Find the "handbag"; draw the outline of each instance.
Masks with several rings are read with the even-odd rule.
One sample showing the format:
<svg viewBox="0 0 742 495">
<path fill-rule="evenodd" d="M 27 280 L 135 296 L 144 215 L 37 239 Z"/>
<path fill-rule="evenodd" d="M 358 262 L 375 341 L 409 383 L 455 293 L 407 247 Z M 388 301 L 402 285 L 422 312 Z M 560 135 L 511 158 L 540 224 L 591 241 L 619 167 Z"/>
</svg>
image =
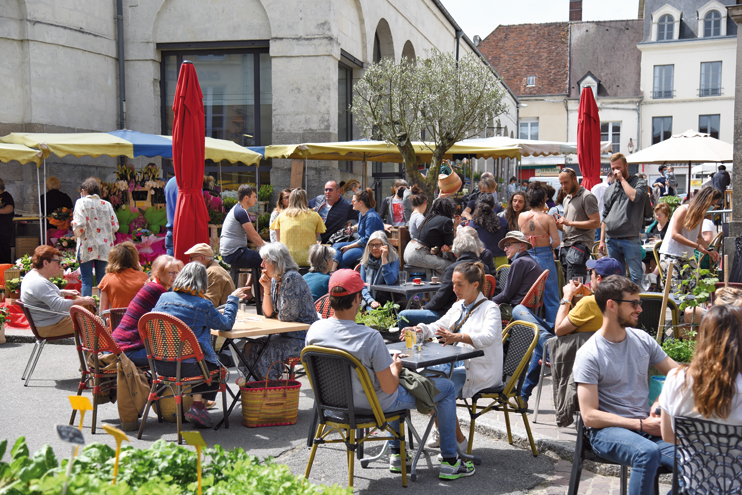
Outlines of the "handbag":
<svg viewBox="0 0 742 495">
<path fill-rule="evenodd" d="M 249 382 L 240 387 L 243 419 L 243 424 L 248 427 L 253 427 L 287 425 L 292 425 L 297 422 L 299 395 L 301 383 L 290 379 L 290 370 L 282 361 L 276 361 L 269 368 L 266 376 L 270 376 L 270 370 L 277 363 L 283 365 L 289 373 L 286 380 L 264 380 Z"/>
<path fill-rule="evenodd" d="M 327 243 L 332 244 L 343 242 L 351 242 L 358 239 L 357 233 L 352 233 L 348 234 L 345 227 L 334 233 L 329 239 Z"/>
</svg>

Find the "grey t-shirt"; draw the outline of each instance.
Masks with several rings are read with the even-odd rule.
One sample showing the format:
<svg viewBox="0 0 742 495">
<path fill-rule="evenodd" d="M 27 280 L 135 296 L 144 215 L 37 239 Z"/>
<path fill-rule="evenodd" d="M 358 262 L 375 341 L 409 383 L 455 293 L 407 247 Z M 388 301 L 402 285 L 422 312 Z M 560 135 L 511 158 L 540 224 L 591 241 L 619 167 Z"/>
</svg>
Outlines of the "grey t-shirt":
<svg viewBox="0 0 742 495">
<path fill-rule="evenodd" d="M 398 390 L 390 395 L 382 391 L 376 373 L 385 370 L 393 364 L 393 360 L 379 332 L 363 325 L 358 324 L 353 321 L 329 318 L 317 321 L 311 325 L 306 335 L 306 345 L 315 345 L 344 350 L 353 355 L 366 367 L 381 406 L 382 410 L 390 410 L 397 398 Z M 352 381 L 354 397 L 354 404 L 357 408 L 370 410 L 370 405 L 363 390 L 362 385 L 355 372 L 352 375 Z"/>
<path fill-rule="evenodd" d="M 610 342 L 597 333 L 584 344 L 577 352 L 573 369 L 574 383 L 597 384 L 599 396 L 599 410 L 628 418 L 643 419 L 649 416 L 648 396 L 649 392 L 648 379 L 648 368 L 663 361 L 668 356 L 650 335 L 641 330 L 626 327 L 626 338 L 620 343 Z"/>
<path fill-rule="evenodd" d="M 63 298 L 60 289 L 43 276 L 39 274 L 37 270 L 33 269 L 24 277 L 21 286 L 21 299 L 25 304 L 60 313 L 68 313 L 73 305 L 73 300 Z M 38 327 L 44 327 L 53 325 L 57 323 L 65 317 L 65 315 L 57 315 L 50 313 L 34 310 L 29 308 L 35 324 Z"/>
<path fill-rule="evenodd" d="M 244 229 L 243 224 L 250 222 L 249 216 L 239 203 L 230 210 L 223 221 L 222 232 L 220 238 L 220 255 L 227 256 L 233 253 L 238 249 L 247 245 L 247 235 Z"/>
</svg>

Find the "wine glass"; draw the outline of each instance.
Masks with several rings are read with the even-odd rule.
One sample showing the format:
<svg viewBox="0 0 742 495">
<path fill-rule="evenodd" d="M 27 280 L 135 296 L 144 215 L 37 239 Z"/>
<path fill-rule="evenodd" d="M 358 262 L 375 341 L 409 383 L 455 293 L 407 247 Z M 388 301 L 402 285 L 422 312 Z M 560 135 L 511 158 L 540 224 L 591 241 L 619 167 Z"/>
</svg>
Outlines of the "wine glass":
<svg viewBox="0 0 742 495">
<path fill-rule="evenodd" d="M 645 274 L 643 277 L 642 282 L 641 284 L 644 292 L 648 292 L 649 289 L 652 284 L 652 278 L 650 274 Z"/>
</svg>

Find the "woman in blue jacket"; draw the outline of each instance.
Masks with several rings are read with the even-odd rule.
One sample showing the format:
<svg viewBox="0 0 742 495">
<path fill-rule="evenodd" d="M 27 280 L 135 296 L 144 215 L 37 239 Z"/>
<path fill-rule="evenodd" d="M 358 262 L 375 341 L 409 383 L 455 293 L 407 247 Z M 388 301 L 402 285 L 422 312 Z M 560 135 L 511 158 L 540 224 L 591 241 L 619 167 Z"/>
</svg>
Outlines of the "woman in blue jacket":
<svg viewBox="0 0 742 495">
<path fill-rule="evenodd" d="M 390 245 L 388 238 L 383 231 L 377 231 L 371 235 L 362 258 L 360 270 L 361 278 L 369 285 L 361 290 L 366 307 L 376 309 L 393 298 L 391 293 L 369 289 L 373 285 L 393 285 L 397 283 L 399 272 L 399 257 L 394 247 Z"/>
<path fill-rule="evenodd" d="M 353 196 L 352 205 L 354 210 L 359 211 L 359 220 L 357 225 L 348 228 L 358 232 L 358 240 L 347 242 L 333 243 L 333 247 L 336 251 L 332 271 L 339 268 L 354 268 L 363 255 L 365 247 L 370 237 L 374 232 L 383 231 L 384 227 L 383 221 L 374 209 L 376 204 L 373 195 L 373 190 L 368 188 Z"/>
<path fill-rule="evenodd" d="M 191 262 L 186 265 L 174 281 L 171 292 L 164 293 L 159 299 L 153 311 L 169 314 L 183 321 L 193 332 L 201 348 L 209 370 L 219 369 L 219 363 L 211 343 L 211 329 L 232 330 L 235 320 L 239 299 L 244 293 L 245 289 L 236 289 L 228 298 L 223 314 L 216 309 L 211 301 L 204 296 L 208 286 L 206 269 L 200 262 Z M 213 422 L 204 406 L 203 399 L 214 400 L 219 386 L 216 382 L 211 385 L 204 384 L 193 388 L 193 404 L 185 415 L 185 419 L 198 427 L 207 428 L 213 427 Z M 202 376 L 202 370 L 197 362 L 184 361 L 181 365 L 181 377 Z M 158 361 L 154 364 L 159 374 L 176 377 L 176 362 Z"/>
</svg>

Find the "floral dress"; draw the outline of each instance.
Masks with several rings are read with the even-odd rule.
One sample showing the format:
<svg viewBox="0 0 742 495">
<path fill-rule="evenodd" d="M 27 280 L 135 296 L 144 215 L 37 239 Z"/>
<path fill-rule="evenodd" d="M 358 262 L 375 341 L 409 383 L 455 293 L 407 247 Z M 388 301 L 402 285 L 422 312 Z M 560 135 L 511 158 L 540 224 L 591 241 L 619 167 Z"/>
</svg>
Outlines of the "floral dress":
<svg viewBox="0 0 742 495">
<path fill-rule="evenodd" d="M 98 195 L 90 195 L 77 200 L 74 208 L 73 219 L 71 226 L 77 239 L 77 253 L 80 263 L 84 263 L 95 260 L 107 261 L 110 249 L 114 246 L 115 235 L 119 228 L 119 223 L 112 206 L 109 202 L 100 199 Z"/>
<path fill-rule="evenodd" d="M 274 278 L 271 282 L 271 299 L 275 313 L 279 321 L 298 322 L 310 325 L 319 319 L 317 313 L 311 291 L 303 277 L 296 270 L 289 270 L 279 284 Z M 248 361 L 261 379 L 266 376 L 272 363 L 285 360 L 290 357 L 299 357 L 305 343 L 306 331 L 298 331 L 273 335 L 268 346 L 262 354 L 260 360 L 256 362 L 258 356 L 265 346 L 267 338 L 255 339 L 248 356 Z M 278 377 L 283 368 L 278 365 L 271 370 L 271 378 Z"/>
</svg>

